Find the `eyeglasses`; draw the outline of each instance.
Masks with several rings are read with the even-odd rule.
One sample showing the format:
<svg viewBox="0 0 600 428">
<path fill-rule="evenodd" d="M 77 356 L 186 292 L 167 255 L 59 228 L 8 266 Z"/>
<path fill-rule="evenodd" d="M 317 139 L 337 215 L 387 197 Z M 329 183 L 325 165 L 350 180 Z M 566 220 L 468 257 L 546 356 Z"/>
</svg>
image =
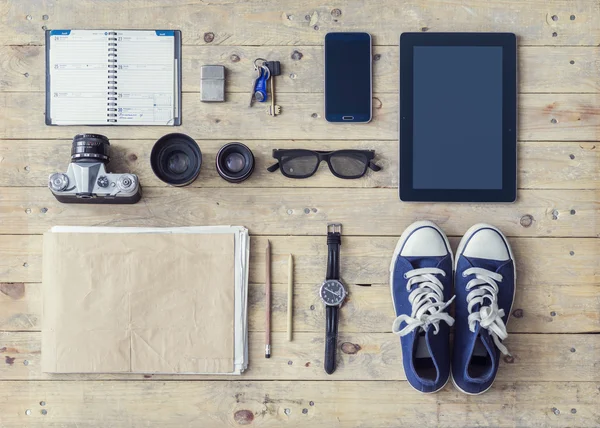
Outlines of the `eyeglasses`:
<svg viewBox="0 0 600 428">
<path fill-rule="evenodd" d="M 377 165 L 372 161 L 375 156 L 375 150 L 348 150 L 326 151 L 316 151 L 301 149 L 275 149 L 272 156 L 279 161 L 267 169 L 269 172 L 273 172 L 280 168 L 283 175 L 287 177 L 300 179 L 309 177 L 314 175 L 322 161 L 326 161 L 330 170 L 336 177 L 344 179 L 355 179 L 364 176 L 368 167 L 374 171 L 380 171 L 381 167 Z"/>
</svg>

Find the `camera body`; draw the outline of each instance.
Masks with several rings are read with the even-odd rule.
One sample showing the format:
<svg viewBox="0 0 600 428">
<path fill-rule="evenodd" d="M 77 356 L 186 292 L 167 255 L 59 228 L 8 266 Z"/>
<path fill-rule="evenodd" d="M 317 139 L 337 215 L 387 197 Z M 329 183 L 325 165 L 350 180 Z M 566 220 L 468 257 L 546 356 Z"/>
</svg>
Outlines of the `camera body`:
<svg viewBox="0 0 600 428">
<path fill-rule="evenodd" d="M 111 204 L 135 204 L 141 199 L 142 192 L 137 175 L 128 173 L 109 173 L 106 169 L 106 165 L 109 161 L 109 141 L 105 136 L 97 134 L 79 134 L 74 137 L 72 145 L 71 160 L 66 173 L 57 172 L 49 176 L 48 187 L 59 202 L 66 203 Z"/>
</svg>

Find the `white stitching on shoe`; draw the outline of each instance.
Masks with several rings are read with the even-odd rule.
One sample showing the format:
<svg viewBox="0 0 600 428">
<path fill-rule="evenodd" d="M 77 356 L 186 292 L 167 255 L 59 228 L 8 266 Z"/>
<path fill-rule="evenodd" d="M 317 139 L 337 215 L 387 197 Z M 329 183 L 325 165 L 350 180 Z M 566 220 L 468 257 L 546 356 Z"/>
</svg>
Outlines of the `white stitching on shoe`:
<svg viewBox="0 0 600 428">
<path fill-rule="evenodd" d="M 506 339 L 507 335 L 507 330 L 502 318 L 505 314 L 504 310 L 498 308 L 497 296 L 499 289 L 497 282 L 502 282 L 503 275 L 481 268 L 470 268 L 463 271 L 463 276 L 475 275 L 476 276 L 467 283 L 466 290 L 468 291 L 475 287 L 479 287 L 468 293 L 466 298 L 468 305 L 468 318 L 469 328 L 471 332 L 475 332 L 477 322 L 488 331 L 498 349 L 505 355 L 511 355 L 507 348 L 500 341 Z M 478 304 L 481 306 L 478 312 L 472 313 L 473 307 Z M 484 305 L 486 298 L 489 302 L 489 305 Z"/>
<path fill-rule="evenodd" d="M 419 284 L 409 295 L 409 301 L 412 306 L 411 316 L 404 314 L 397 317 L 394 322 L 392 327 L 392 331 L 400 336 L 404 336 L 419 327 L 425 330 L 428 325 L 433 325 L 435 330 L 434 334 L 439 333 L 439 322 L 444 321 L 450 326 L 454 324 L 454 319 L 449 314 L 443 311 L 451 304 L 455 297 L 454 295 L 448 302 L 444 302 L 443 289 L 444 287 L 440 281 L 435 275 L 440 275 L 445 276 L 445 272 L 438 268 L 419 268 L 407 272 L 403 275 L 408 280 L 406 288 L 409 292 L 413 284 Z M 399 328 L 402 322 L 406 322 L 407 325 L 402 329 Z"/>
</svg>

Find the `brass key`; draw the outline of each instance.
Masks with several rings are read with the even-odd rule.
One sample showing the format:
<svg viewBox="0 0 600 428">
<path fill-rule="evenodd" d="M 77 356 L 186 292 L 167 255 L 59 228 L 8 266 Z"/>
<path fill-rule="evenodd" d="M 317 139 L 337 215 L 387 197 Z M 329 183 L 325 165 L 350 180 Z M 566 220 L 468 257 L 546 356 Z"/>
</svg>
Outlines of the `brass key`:
<svg viewBox="0 0 600 428">
<path fill-rule="evenodd" d="M 271 76 L 270 81 L 271 102 L 271 106 L 268 108 L 267 113 L 272 116 L 275 116 L 281 114 L 281 108 L 280 106 L 275 104 L 275 99 L 274 80 L 275 80 L 273 76 Z"/>
<path fill-rule="evenodd" d="M 267 110 L 267 113 L 272 116 L 275 116 L 281 114 L 281 107 L 276 104 L 275 95 L 275 76 L 281 75 L 281 65 L 280 61 L 267 61 L 263 64 L 270 70 L 270 84 L 271 100 L 271 104 Z"/>
</svg>

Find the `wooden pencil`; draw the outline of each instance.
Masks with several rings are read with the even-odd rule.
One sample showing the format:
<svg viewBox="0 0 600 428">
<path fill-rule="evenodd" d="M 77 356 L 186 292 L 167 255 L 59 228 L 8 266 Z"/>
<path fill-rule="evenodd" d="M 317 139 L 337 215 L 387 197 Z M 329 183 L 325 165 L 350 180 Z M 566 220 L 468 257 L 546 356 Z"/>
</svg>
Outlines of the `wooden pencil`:
<svg viewBox="0 0 600 428">
<path fill-rule="evenodd" d="M 287 307 L 287 337 L 288 341 L 293 341 L 293 335 L 292 331 L 293 327 L 293 274 L 293 258 L 290 253 L 288 263 L 288 284 Z"/>
<path fill-rule="evenodd" d="M 271 336 L 271 254 L 270 241 L 267 239 L 266 254 L 265 258 L 266 260 L 265 285 L 265 316 L 266 314 L 265 323 L 265 358 L 270 358 L 271 354 L 271 342 L 270 344 Z"/>
</svg>

